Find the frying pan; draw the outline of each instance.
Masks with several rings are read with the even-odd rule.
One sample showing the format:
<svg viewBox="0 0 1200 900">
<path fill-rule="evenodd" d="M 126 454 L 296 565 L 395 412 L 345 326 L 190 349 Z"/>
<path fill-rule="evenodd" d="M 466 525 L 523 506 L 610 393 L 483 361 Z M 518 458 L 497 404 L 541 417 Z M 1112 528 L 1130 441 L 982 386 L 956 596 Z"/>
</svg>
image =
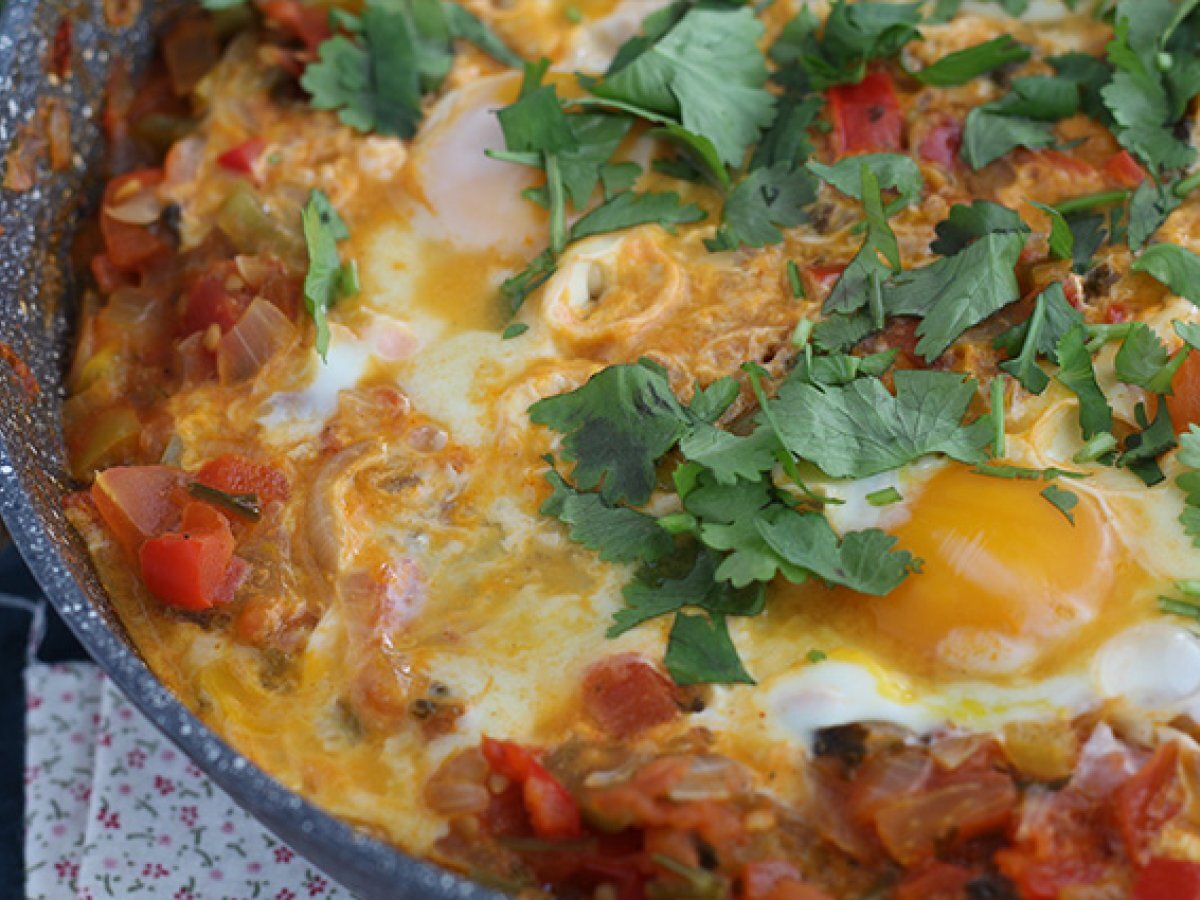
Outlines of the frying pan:
<svg viewBox="0 0 1200 900">
<path fill-rule="evenodd" d="M 76 227 L 96 204 L 104 168 L 100 123 L 108 74 L 116 60 L 125 60 L 135 70 L 149 58 L 156 30 L 183 3 L 178 0 L 58 0 L 0 0 L 0 153 L 4 168 L 20 131 L 47 98 L 56 98 L 70 114 L 72 160 L 56 172 L 43 160 L 33 186 L 22 192 L 0 187 L 0 514 L 19 550 L 51 602 L 93 658 L 142 713 L 233 798 L 275 834 L 352 891 L 364 897 L 481 899 L 500 895 L 373 840 L 313 806 L 263 772 L 200 722 L 150 672 L 119 622 L 92 567 L 85 547 L 62 513 L 62 498 L 70 486 L 60 425 L 63 374 L 69 357 L 73 302 L 69 246 Z M 72 35 L 69 75 L 46 74 L 63 17 L 70 17 Z"/>
</svg>

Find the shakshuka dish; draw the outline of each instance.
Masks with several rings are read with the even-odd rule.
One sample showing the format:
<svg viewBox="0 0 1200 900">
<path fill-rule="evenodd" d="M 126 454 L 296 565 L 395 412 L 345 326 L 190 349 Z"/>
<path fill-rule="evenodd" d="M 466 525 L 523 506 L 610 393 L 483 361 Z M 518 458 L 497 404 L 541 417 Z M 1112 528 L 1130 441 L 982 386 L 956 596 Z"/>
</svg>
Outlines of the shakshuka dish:
<svg viewBox="0 0 1200 900">
<path fill-rule="evenodd" d="M 87 283 L 62 417 L 77 491 L 67 503 L 127 629 L 152 669 L 206 723 L 285 786 L 401 850 L 521 897 L 737 900 L 1200 897 L 1200 9 L 1197 0 L 852 2 L 782 0 L 370 0 L 352 3 L 210 0 L 168 26 L 150 70 L 113 78 L 104 115 L 112 170 L 94 221 L 76 242 Z"/>
</svg>

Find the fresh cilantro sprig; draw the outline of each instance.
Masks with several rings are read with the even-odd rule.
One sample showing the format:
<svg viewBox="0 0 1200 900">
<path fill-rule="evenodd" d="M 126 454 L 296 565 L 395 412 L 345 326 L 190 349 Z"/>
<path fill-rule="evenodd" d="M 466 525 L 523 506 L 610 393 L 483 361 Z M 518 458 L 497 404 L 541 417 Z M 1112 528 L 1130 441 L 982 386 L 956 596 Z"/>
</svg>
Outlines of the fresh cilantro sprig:
<svg viewBox="0 0 1200 900">
<path fill-rule="evenodd" d="M 714 424 L 739 394 L 733 379 L 719 380 L 684 404 L 671 391 L 665 371 L 648 361 L 604 369 L 575 391 L 539 401 L 530 409 L 531 418 L 563 434 L 562 459 L 575 465 L 567 478 L 553 468 L 547 474 L 554 491 L 541 511 L 564 522 L 572 538 L 613 562 L 640 563 L 609 633 L 611 637 L 663 614 L 675 616 L 664 659 L 669 672 L 681 685 L 709 681 L 733 683 L 749 680 L 728 630 L 728 618 L 762 612 L 765 585 L 778 575 L 798 583 L 812 577 L 866 594 L 885 596 L 920 565 L 912 555 L 895 547 L 895 539 L 876 529 L 838 535 L 821 512 L 821 500 L 800 482 L 790 420 L 796 385 L 827 392 L 870 382 L 890 398 L 879 379 L 895 354 L 883 354 L 854 367 L 833 359 L 826 367 L 810 363 L 792 374 L 776 399 L 768 399 L 757 367 L 750 377 L 761 410 L 749 429 L 733 433 Z M 963 457 L 979 461 L 980 425 L 960 426 L 966 404 L 961 377 L 950 373 L 897 373 L 897 410 L 884 410 L 876 422 L 863 422 L 862 445 L 892 441 L 887 421 L 899 415 L 904 437 L 882 468 L 897 467 L 927 452 L 960 452 Z M 679 509 L 656 520 L 644 509 L 664 483 L 657 473 L 672 453 L 681 456 L 671 479 Z M 828 403 L 814 414 L 836 430 L 846 414 Z M 779 462 L 801 498 L 775 484 L 772 473 Z M 842 383 L 834 387 L 813 379 L 819 373 Z M 954 383 L 955 397 L 944 391 Z"/>
<path fill-rule="evenodd" d="M 1080 98 L 1077 84 L 1062 76 L 1030 76 L 1012 80 L 1012 93 L 998 101 L 973 108 L 965 119 L 961 157 L 976 172 L 1019 147 L 1041 149 L 1053 146 L 1056 141 L 1052 125 L 1056 121 L 1073 115 L 1079 108 Z"/>
<path fill-rule="evenodd" d="M 1180 522 L 1186 534 L 1192 538 L 1193 546 L 1200 547 L 1200 426 L 1193 424 L 1189 425 L 1188 430 L 1179 436 L 1178 462 L 1188 470 L 1177 476 L 1176 484 L 1185 494 L 1185 507 L 1180 516 Z"/>
<path fill-rule="evenodd" d="M 455 38 L 470 41 L 505 64 L 520 65 L 522 61 L 482 22 L 458 4 L 441 0 L 400 0 L 396 2 L 368 0 L 360 15 L 339 20 L 344 33 L 334 35 L 318 47 L 318 60 L 308 65 L 300 79 L 301 86 L 309 93 L 313 108 L 336 111 L 343 122 L 359 131 L 413 138 L 423 117 L 422 97 L 438 89 L 453 65 Z"/>
<path fill-rule="evenodd" d="M 962 85 L 977 77 L 1002 67 L 1026 61 L 1030 58 L 1030 50 L 1018 43 L 1009 35 L 1003 35 L 992 40 L 949 54 L 923 69 L 912 73 L 923 84 L 942 87 Z"/>
<path fill-rule="evenodd" d="M 316 326 L 315 348 L 324 361 L 327 357 L 330 335 L 326 313 L 338 300 L 358 293 L 357 267 L 354 261 L 343 263 L 336 245 L 349 237 L 349 230 L 325 194 L 318 189 L 314 189 L 301 213 L 302 224 L 309 260 L 309 265 L 303 288 L 305 305 Z"/>
</svg>

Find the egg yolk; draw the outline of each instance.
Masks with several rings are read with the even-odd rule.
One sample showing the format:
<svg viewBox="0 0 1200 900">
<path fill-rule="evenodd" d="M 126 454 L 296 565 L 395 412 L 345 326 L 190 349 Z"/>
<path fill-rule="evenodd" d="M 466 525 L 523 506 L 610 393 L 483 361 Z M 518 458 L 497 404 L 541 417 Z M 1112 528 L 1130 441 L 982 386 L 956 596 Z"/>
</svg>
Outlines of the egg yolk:
<svg viewBox="0 0 1200 900">
<path fill-rule="evenodd" d="M 871 600 L 868 608 L 878 632 L 931 663 L 931 669 L 977 675 L 1010 674 L 1045 669 L 1061 656 L 1112 629 L 1115 620 L 1128 621 L 1130 579 L 1136 568 L 1124 553 L 1100 503 L 1079 491 L 1073 524 L 1040 493 L 1047 487 L 1044 481 L 1005 480 L 977 474 L 952 464 L 933 476 L 912 504 L 910 519 L 892 531 L 901 546 L 923 560 L 922 573 L 911 575 L 888 596 Z"/>
</svg>

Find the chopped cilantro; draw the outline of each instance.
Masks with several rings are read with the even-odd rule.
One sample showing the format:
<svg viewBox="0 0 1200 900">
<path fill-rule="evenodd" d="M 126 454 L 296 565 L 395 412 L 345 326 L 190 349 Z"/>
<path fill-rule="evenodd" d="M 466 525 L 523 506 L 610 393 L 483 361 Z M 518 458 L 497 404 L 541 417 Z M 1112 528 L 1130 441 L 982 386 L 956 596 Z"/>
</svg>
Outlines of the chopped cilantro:
<svg viewBox="0 0 1200 900">
<path fill-rule="evenodd" d="M 764 133 L 751 158 L 750 169 L 769 167 L 782 163 L 798 166 L 806 160 L 813 150 L 809 137 L 808 130 L 825 104 L 820 96 L 809 96 L 800 100 L 790 97 L 780 99 L 774 121 Z"/>
<path fill-rule="evenodd" d="M 676 23 L 653 41 L 644 36 L 634 38 L 621 49 L 605 77 L 591 88 L 598 96 L 625 102 L 677 120 L 684 128 L 709 140 L 725 165 L 739 166 L 746 150 L 772 120 L 776 100 L 765 88 L 767 69 L 758 43 L 764 29 L 751 8 L 716 8 L 699 6 L 688 9 Z"/>
<path fill-rule="evenodd" d="M 1061 284 L 1054 283 L 1037 297 L 1033 313 L 1028 320 L 996 338 L 994 342 L 995 346 L 1005 348 L 1011 355 L 1015 347 L 1021 347 L 1017 357 L 1001 364 L 1000 368 L 1017 379 L 1024 389 L 1034 394 L 1041 394 L 1049 383 L 1049 378 L 1036 361 L 1040 355 L 1057 362 L 1057 344 L 1066 331 L 1083 321 L 1082 315 L 1067 302 Z"/>
<path fill-rule="evenodd" d="M 805 299 L 806 297 L 804 286 L 799 270 L 794 260 L 788 259 L 786 265 L 786 274 L 791 295 L 795 299 Z"/>
<path fill-rule="evenodd" d="M 1039 494 L 1052 505 L 1074 526 L 1075 522 L 1073 511 L 1080 499 L 1074 492 L 1063 489 L 1054 484 L 1049 484 Z"/>
<path fill-rule="evenodd" d="M 506 327 L 501 336 L 503 340 L 510 340 L 525 334 L 529 329 L 529 325 L 522 323 L 513 323 Z"/>
<path fill-rule="evenodd" d="M 824 661 L 828 658 L 826 653 L 816 648 L 809 650 L 805 657 L 806 661 L 811 664 L 815 664 Z"/>
<path fill-rule="evenodd" d="M 1190 250 L 1175 244 L 1161 243 L 1148 246 L 1132 265 L 1132 271 L 1145 272 L 1169 288 L 1172 293 L 1185 298 L 1200 306 L 1200 257 Z"/>
<path fill-rule="evenodd" d="M 1190 470 L 1179 475 L 1176 479 L 1176 484 L 1185 493 L 1185 507 L 1180 516 L 1180 521 L 1186 534 L 1192 538 L 1193 546 L 1200 547 L 1200 427 L 1193 423 L 1189 425 L 1188 430 L 1179 436 L 1178 462 Z"/>
<path fill-rule="evenodd" d="M 1171 357 L 1156 333 L 1149 325 L 1135 321 L 1115 357 L 1116 376 L 1123 382 L 1140 386 L 1152 393 L 1164 393 L 1169 392 L 1172 378 L 1187 357 L 1187 347 Z"/>
<path fill-rule="evenodd" d="M 965 121 L 961 156 L 976 172 L 1018 147 L 1033 149 L 1050 147 L 1056 142 L 1051 123 L 1075 114 L 1081 101 L 1075 82 L 1060 76 L 1029 76 L 1012 80 L 1012 93 L 998 101 L 971 109 Z"/>
<path fill-rule="evenodd" d="M 898 196 L 894 203 L 888 205 L 889 214 L 919 201 L 925 186 L 919 167 L 910 157 L 898 154 L 880 153 L 855 156 L 840 160 L 832 165 L 826 165 L 814 160 L 807 164 L 808 170 L 841 192 L 859 201 L 865 201 L 862 172 L 864 165 L 875 178 L 880 190 L 895 190 Z"/>
<path fill-rule="evenodd" d="M 963 419 L 978 387 L 975 381 L 951 372 L 902 370 L 895 373 L 896 394 L 892 395 L 878 378 L 859 378 L 846 385 L 819 387 L 790 379 L 783 385 L 775 402 L 782 439 L 793 453 L 812 462 L 832 477 L 863 477 L 903 466 L 927 454 L 943 453 L 962 462 L 976 463 L 984 459 L 983 449 L 991 440 L 990 422 L 983 420 L 964 426 Z"/>
<path fill-rule="evenodd" d="M 1161 595 L 1158 599 L 1158 604 L 1160 611 L 1169 614 L 1191 619 L 1200 622 L 1200 604 L 1181 600 Z"/>
<path fill-rule="evenodd" d="M 783 238 L 780 228 L 794 227 L 808 220 L 806 208 L 817 196 L 816 180 L 803 168 L 793 168 L 790 163 L 780 162 L 773 166 L 755 169 L 735 186 L 727 197 L 722 212 L 722 221 L 715 238 L 705 242 L 709 251 L 732 250 L 742 245 L 757 247 L 779 243 Z"/>
<path fill-rule="evenodd" d="M 249 521 L 258 522 L 262 516 L 262 506 L 258 495 L 252 492 L 240 493 L 233 493 L 215 488 L 200 482 L 193 481 L 187 484 L 187 492 L 199 500 L 219 506 Z"/>
<path fill-rule="evenodd" d="M 894 550 L 897 539 L 876 528 L 847 533 L 840 541 L 824 516 L 817 513 L 801 513 L 783 506 L 777 506 L 754 520 L 756 528 L 768 546 L 783 560 L 792 566 L 806 571 L 830 584 L 840 585 L 861 593 L 883 596 L 899 585 L 910 572 L 919 570 L 920 564 L 909 552 Z"/>
<path fill-rule="evenodd" d="M 1076 325 L 1068 330 L 1059 340 L 1056 351 L 1061 368 L 1056 375 L 1057 380 L 1078 397 L 1081 430 L 1085 442 L 1102 433 L 1112 433 L 1113 413 L 1107 399 L 1097 383 L 1091 355 L 1086 345 L 1086 329 L 1081 325 Z"/>
<path fill-rule="evenodd" d="M 1153 236 L 1165 222 L 1167 218 L 1181 203 L 1181 199 L 1172 189 L 1148 179 L 1140 184 L 1131 197 L 1129 209 L 1129 223 L 1127 231 L 1127 238 L 1130 249 L 1136 253 L 1142 250 Z"/>
<path fill-rule="evenodd" d="M 677 684 L 686 685 L 705 683 L 734 683 L 753 684 L 754 680 L 746 671 L 732 642 L 724 616 L 717 614 L 704 615 L 681 612 L 676 615 L 668 640 L 664 662 L 668 671 Z"/>
<path fill-rule="evenodd" d="M 302 225 L 310 264 L 303 285 L 305 305 L 316 326 L 315 348 L 324 361 L 327 357 L 330 335 L 326 312 L 341 298 L 348 295 L 358 280 L 346 273 L 355 271 L 353 264 L 343 265 L 337 247 L 338 242 L 349 238 L 349 230 L 322 190 L 314 189 L 301 213 Z"/>
<path fill-rule="evenodd" d="M 530 407 L 531 420 L 564 434 L 562 458 L 576 463 L 572 478 L 581 490 L 599 489 L 603 499 L 612 506 L 622 502 L 637 506 L 646 503 L 654 486 L 656 462 L 681 438 L 685 430 L 686 414 L 673 393 L 662 370 L 646 360 L 635 364 L 612 366 L 593 375 L 586 384 L 572 392 L 540 400 Z"/>
<path fill-rule="evenodd" d="M 1051 257 L 1055 259 L 1067 260 L 1074 259 L 1075 237 L 1071 227 L 1063 213 L 1054 207 L 1034 201 L 1028 201 L 1031 205 L 1045 213 L 1051 220 L 1051 230 L 1048 241 Z"/>
<path fill-rule="evenodd" d="M 1153 421 L 1148 420 L 1145 405 L 1139 403 L 1135 409 L 1135 415 L 1142 430 L 1127 435 L 1118 460 L 1119 464 L 1130 469 L 1148 486 L 1154 486 L 1166 479 L 1158 463 L 1159 457 L 1177 446 L 1175 430 L 1164 399 L 1159 395 L 1157 412 Z"/>
<path fill-rule="evenodd" d="M 570 242 L 578 241 L 590 236 L 623 230 L 642 224 L 656 223 L 667 229 L 674 225 L 694 222 L 704 218 L 705 214 L 696 204 L 681 204 L 679 195 L 673 192 L 645 192 L 623 191 L 590 211 L 575 223 L 569 231 Z"/>
<path fill-rule="evenodd" d="M 926 85 L 939 86 L 952 86 L 961 85 L 979 76 L 1004 66 L 1025 61 L 1030 58 L 1029 50 L 1015 41 L 1009 34 L 947 55 L 928 67 L 913 73 L 916 78 Z"/>
<path fill-rule="evenodd" d="M 995 202 L 976 200 L 969 205 L 955 204 L 951 209 L 948 217 L 936 226 L 937 239 L 931 244 L 930 249 L 941 256 L 951 256 L 958 253 L 971 243 L 990 234 L 997 233 L 1029 234 L 1029 229 L 1016 211 Z"/>
<path fill-rule="evenodd" d="M 859 186 L 867 224 L 866 236 L 858 252 L 839 278 L 823 306 L 825 313 L 836 312 L 847 313 L 856 311 L 869 304 L 872 291 L 884 278 L 900 269 L 899 244 L 889 224 L 883 205 L 879 183 L 869 164 L 859 162 Z M 881 323 L 876 323 L 876 328 L 881 327 Z"/>
<path fill-rule="evenodd" d="M 1019 232 L 992 233 L 986 235 L 953 256 L 941 259 L 921 268 L 903 272 L 893 278 L 885 288 L 884 304 L 891 315 L 914 315 L 923 318 L 916 332 L 920 339 L 915 350 L 928 360 L 936 358 L 967 330 L 1019 298 L 1020 292 L 1015 273 L 1015 267 L 1025 243 L 1025 235 Z"/>
<path fill-rule="evenodd" d="M 870 505 L 876 507 L 883 507 L 902 501 L 903 497 L 895 487 L 887 487 L 867 494 L 865 498 Z"/>
<path fill-rule="evenodd" d="M 672 548 L 671 537 L 653 517 L 627 507 L 611 506 L 596 493 L 582 493 L 570 487 L 557 472 L 552 470 L 546 474 L 554 492 L 541 509 L 542 514 L 557 518 L 567 525 L 571 539 L 596 552 L 602 560 L 613 562 L 650 562 L 667 554 Z"/>
</svg>

